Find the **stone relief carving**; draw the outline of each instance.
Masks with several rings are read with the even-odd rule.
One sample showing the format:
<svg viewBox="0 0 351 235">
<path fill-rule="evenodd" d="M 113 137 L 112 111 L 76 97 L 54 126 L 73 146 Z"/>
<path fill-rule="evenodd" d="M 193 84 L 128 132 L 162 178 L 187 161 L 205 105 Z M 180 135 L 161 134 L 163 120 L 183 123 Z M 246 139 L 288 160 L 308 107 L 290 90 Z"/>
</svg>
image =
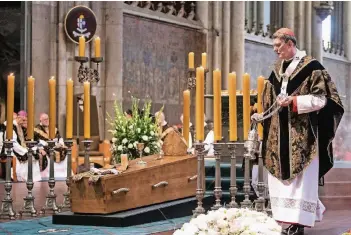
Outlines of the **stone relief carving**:
<svg viewBox="0 0 351 235">
<path fill-rule="evenodd" d="M 160 108 L 165 103 L 165 113 L 168 119 L 172 123 L 179 123 L 179 118 L 182 108 L 183 91 L 187 88 L 188 54 L 191 50 L 195 52 L 195 65 L 201 64 L 201 53 L 205 51 L 205 35 L 195 30 L 174 26 L 164 23 L 142 19 L 128 15 L 124 15 L 123 54 L 123 103 L 128 106 L 130 103 L 130 95 L 143 99 L 150 97 L 157 108 Z"/>
<path fill-rule="evenodd" d="M 150 10 L 152 11 L 161 12 L 168 15 L 171 15 L 182 18 L 185 18 L 189 20 L 197 20 L 195 12 L 196 12 L 196 2 L 194 1 L 159 1 L 161 2 L 155 1 L 125 1 L 124 3 L 134 7 L 137 7 Z"/>
</svg>

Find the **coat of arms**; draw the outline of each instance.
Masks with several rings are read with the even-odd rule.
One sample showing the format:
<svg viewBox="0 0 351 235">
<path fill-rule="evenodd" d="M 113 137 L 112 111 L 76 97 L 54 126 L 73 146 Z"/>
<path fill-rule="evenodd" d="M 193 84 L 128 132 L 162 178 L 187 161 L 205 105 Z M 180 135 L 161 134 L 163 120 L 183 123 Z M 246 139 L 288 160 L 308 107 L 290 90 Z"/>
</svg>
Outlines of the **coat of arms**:
<svg viewBox="0 0 351 235">
<path fill-rule="evenodd" d="M 71 9 L 70 9 L 66 16 L 65 23 L 65 30 L 67 35 L 73 42 L 78 43 L 79 43 L 79 37 L 84 36 L 86 40 L 86 42 L 88 42 L 92 39 L 95 34 L 96 28 L 97 26 L 96 19 L 95 15 L 91 9 L 85 6 L 77 6 Z"/>
</svg>

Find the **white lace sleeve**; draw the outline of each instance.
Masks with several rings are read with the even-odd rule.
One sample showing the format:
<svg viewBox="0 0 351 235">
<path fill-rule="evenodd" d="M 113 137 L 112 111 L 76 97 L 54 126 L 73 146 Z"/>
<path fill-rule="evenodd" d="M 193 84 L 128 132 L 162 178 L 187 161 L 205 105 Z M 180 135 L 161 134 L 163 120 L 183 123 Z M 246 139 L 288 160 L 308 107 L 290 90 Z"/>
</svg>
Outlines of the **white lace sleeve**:
<svg viewBox="0 0 351 235">
<path fill-rule="evenodd" d="M 312 112 L 317 111 L 323 108 L 326 104 L 327 98 L 324 96 L 306 95 L 296 96 L 297 110 L 299 115 L 300 114 Z"/>
</svg>

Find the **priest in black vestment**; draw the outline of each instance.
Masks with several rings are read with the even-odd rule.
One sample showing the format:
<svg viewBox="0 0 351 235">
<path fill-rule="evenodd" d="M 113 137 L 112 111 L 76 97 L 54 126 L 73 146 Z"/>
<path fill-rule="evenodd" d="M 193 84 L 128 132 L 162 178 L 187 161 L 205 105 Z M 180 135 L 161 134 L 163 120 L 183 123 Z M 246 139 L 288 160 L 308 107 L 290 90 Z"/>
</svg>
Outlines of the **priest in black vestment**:
<svg viewBox="0 0 351 235">
<path fill-rule="evenodd" d="M 344 109 L 334 83 L 327 71 L 316 59 L 297 49 L 295 36 L 291 29 L 281 28 L 273 36 L 273 49 L 279 58 L 273 66 L 273 71 L 265 83 L 262 99 L 263 111 L 268 110 L 271 106 L 280 107 L 279 111 L 272 116 L 263 121 L 262 154 L 265 166 L 268 171 L 268 185 L 271 202 L 273 218 L 278 221 L 291 224 L 284 232 L 284 234 L 304 235 L 304 226 L 313 227 L 316 221 L 321 220 L 325 208 L 318 197 L 318 187 L 319 179 L 325 175 L 333 166 L 333 158 L 332 141 L 343 114 Z M 253 114 L 252 119 L 257 121 L 261 114 Z"/>
</svg>

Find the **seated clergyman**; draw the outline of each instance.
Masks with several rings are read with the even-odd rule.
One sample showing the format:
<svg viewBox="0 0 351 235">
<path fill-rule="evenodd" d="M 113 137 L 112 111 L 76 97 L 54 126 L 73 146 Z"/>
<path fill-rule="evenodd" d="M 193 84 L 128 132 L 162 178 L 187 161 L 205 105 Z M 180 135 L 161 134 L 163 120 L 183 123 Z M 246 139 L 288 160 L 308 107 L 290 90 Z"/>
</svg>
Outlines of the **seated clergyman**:
<svg viewBox="0 0 351 235">
<path fill-rule="evenodd" d="M 25 135 L 27 126 L 27 117 L 25 112 L 22 112 L 20 115 L 14 114 L 13 127 L 13 152 L 16 159 L 16 173 L 18 181 L 26 181 L 28 174 L 28 150 L 26 146 L 25 139 L 26 139 Z M 33 181 L 40 181 L 41 179 L 39 163 L 38 159 L 38 155 L 36 151 L 36 146 L 33 149 Z M 5 141 L 6 138 L 6 129 L 0 134 Z M 5 150 L 2 146 L 2 155 L 5 155 Z M 3 126 L 10 125 L 6 121 Z"/>
<path fill-rule="evenodd" d="M 165 116 L 163 112 L 157 112 L 156 114 L 155 112 L 155 117 L 157 124 L 159 127 L 159 131 L 161 139 L 163 142 L 162 149 L 164 153 L 165 156 L 179 156 L 186 155 L 187 153 L 187 145 L 185 140 L 182 135 L 177 129 L 173 127 L 168 125 L 167 121 L 165 120 Z"/>
<path fill-rule="evenodd" d="M 49 150 L 48 141 L 50 140 L 49 135 L 49 116 L 45 113 L 40 114 L 40 122 L 34 129 L 35 136 L 35 140 L 39 142 L 40 150 L 39 148 L 39 153 L 42 157 L 41 169 L 43 178 L 47 176 L 50 168 L 48 163 L 50 158 L 49 154 Z M 55 141 L 55 148 L 54 146 L 55 154 L 54 161 L 55 177 L 66 177 L 67 171 L 66 147 L 61 137 L 57 128 L 55 128 L 55 138 L 52 140 Z"/>
</svg>

